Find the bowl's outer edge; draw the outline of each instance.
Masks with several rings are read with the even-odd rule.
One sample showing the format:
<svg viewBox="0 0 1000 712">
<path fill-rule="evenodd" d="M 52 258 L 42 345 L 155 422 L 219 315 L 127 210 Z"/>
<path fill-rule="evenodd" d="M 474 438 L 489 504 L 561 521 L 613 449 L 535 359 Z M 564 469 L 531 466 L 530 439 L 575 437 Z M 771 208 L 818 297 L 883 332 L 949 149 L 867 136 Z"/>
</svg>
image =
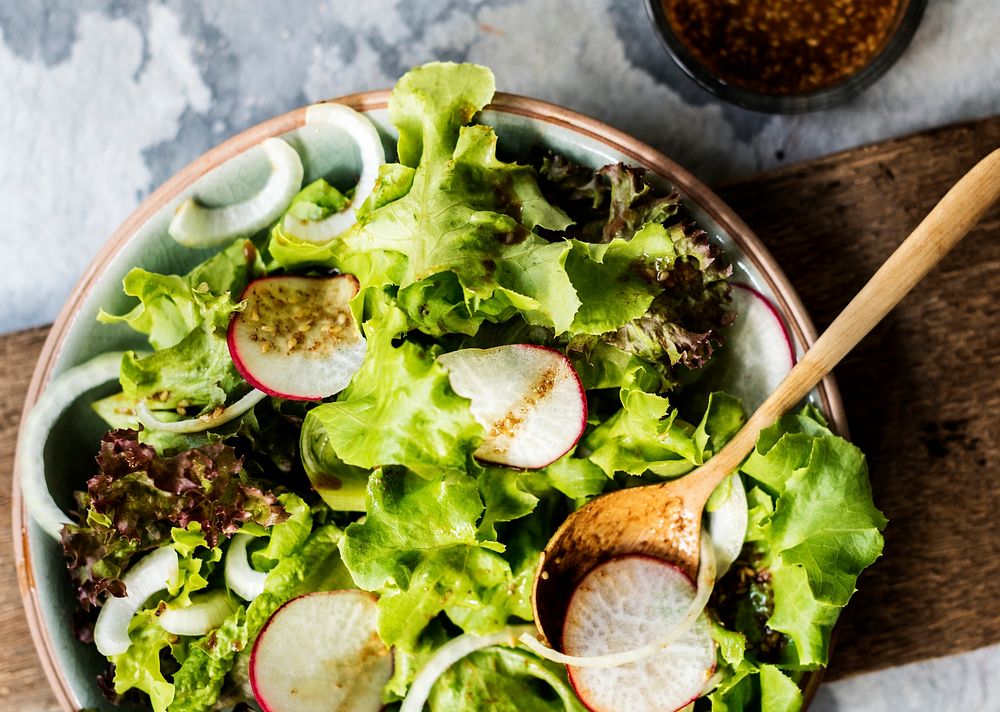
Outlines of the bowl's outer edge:
<svg viewBox="0 0 1000 712">
<path fill-rule="evenodd" d="M 800 347 L 807 348 L 818 336 L 806 309 L 777 262 L 752 230 L 712 191 L 690 173 L 658 151 L 627 134 L 604 123 L 558 105 L 518 95 L 497 92 L 489 109 L 519 115 L 567 128 L 609 145 L 665 178 L 709 214 L 744 251 L 773 292 Z M 22 412 L 22 423 L 48 380 L 74 314 L 114 254 L 158 210 L 205 173 L 267 138 L 280 135 L 304 125 L 306 107 L 301 107 L 251 127 L 202 154 L 149 195 L 117 229 L 94 258 L 59 313 L 44 344 L 29 386 Z M 12 522 L 18 583 L 32 638 L 48 680 L 65 712 L 77 711 L 80 707 L 54 658 L 38 604 L 36 585 L 30 563 L 27 517 L 18 482 L 18 457 L 15 453 L 12 499 Z M 836 432 L 848 437 L 845 409 L 833 376 L 829 374 L 819 386 L 820 398 Z M 390 93 L 389 89 L 347 95 L 334 100 L 361 111 L 386 108 Z M 809 672 L 803 688 L 806 706 L 817 690 L 823 671 Z"/>
</svg>

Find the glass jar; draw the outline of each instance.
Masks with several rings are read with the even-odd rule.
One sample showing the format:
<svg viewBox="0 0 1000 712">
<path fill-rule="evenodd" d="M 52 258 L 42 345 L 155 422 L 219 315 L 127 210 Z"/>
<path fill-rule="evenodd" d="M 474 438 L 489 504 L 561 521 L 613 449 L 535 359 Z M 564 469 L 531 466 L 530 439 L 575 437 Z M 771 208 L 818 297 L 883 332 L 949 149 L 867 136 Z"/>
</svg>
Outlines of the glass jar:
<svg viewBox="0 0 1000 712">
<path fill-rule="evenodd" d="M 922 16 L 927 0 L 647 0 L 647 9 L 672 59 L 699 85 L 728 102 L 753 110 L 774 113 L 796 113 L 826 108 L 854 96 L 872 84 L 897 60 L 912 38 Z"/>
</svg>

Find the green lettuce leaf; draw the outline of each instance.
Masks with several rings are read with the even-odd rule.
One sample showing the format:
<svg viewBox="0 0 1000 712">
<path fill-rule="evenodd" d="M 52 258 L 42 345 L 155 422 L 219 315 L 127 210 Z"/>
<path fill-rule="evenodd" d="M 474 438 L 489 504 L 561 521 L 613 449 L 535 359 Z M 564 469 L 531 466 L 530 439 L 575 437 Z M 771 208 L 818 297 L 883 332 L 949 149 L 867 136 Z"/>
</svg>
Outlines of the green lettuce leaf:
<svg viewBox="0 0 1000 712">
<path fill-rule="evenodd" d="M 829 636 L 840 610 L 854 594 L 857 576 L 881 554 L 886 519 L 873 505 L 865 458 L 855 446 L 833 435 L 804 412 L 783 421 L 761 435 L 762 442 L 748 460 L 743 472 L 778 492 L 773 512 L 760 530 L 763 540 L 760 544 L 768 559 L 775 604 L 769 626 L 788 635 L 794 645 L 787 652 L 791 665 L 813 667 L 826 664 Z"/>
<path fill-rule="evenodd" d="M 309 447 L 316 460 L 327 465 L 326 470 L 335 476 L 341 469 L 337 461 L 368 470 L 385 465 L 401 465 L 427 477 L 438 477 L 442 470 L 464 471 L 482 437 L 482 428 L 473 418 L 467 400 L 454 393 L 445 369 L 434 360 L 435 355 L 409 340 L 395 347 L 393 342 L 407 323 L 401 312 L 394 309 L 377 321 L 367 321 L 363 326 L 368 343 L 365 360 L 349 386 L 335 401 L 315 407 L 306 417 L 304 433 L 321 426 L 325 432 L 325 440 L 310 436 L 309 442 L 302 441 L 303 448 Z"/>
<path fill-rule="evenodd" d="M 722 648 L 723 683 L 710 695 L 714 710 L 770 709 L 795 711 L 801 708 L 802 696 L 797 683 L 800 672 L 827 664 L 831 632 L 842 610 L 855 591 L 858 575 L 881 555 L 886 519 L 873 504 L 865 459 L 854 445 L 832 434 L 816 409 L 808 406 L 762 432 L 755 449 L 741 469 L 747 479 L 749 514 L 747 545 L 729 573 L 718 582 L 712 604 L 722 621 L 716 640 L 742 633 L 746 643 L 745 659 L 736 654 L 736 645 Z"/>
<path fill-rule="evenodd" d="M 379 593 L 379 631 L 385 643 L 413 650 L 422 630 L 441 612 L 466 632 L 481 634 L 499 630 L 511 615 L 527 619 L 532 616 L 526 596 L 510 596 L 514 576 L 510 565 L 497 551 L 497 541 L 483 538 L 478 523 L 485 509 L 477 481 L 461 473 L 444 473 L 430 480 L 400 469 L 380 469 L 370 476 L 366 521 L 348 526 L 341 544 L 342 557 L 358 587 Z"/>
<path fill-rule="evenodd" d="M 141 300 L 132 310 L 123 316 L 115 316 L 102 312 L 98 319 L 107 322 L 123 321 L 141 333 L 147 334 L 156 352 L 150 355 L 128 352 L 123 358 L 121 379 L 125 399 L 133 404 L 146 399 L 154 410 L 164 411 L 175 417 L 178 411 L 199 414 L 210 411 L 224 404 L 231 395 L 245 386 L 245 382 L 237 373 L 229 355 L 225 332 L 233 312 L 241 308 L 239 297 L 248 281 L 262 272 L 262 263 L 252 242 L 237 241 L 183 276 L 154 274 L 138 268 L 129 272 L 124 281 L 125 292 Z"/>
<path fill-rule="evenodd" d="M 184 276 L 159 274 L 136 268 L 129 271 L 123 281 L 124 293 L 138 299 L 139 303 L 124 315 L 113 315 L 101 310 L 97 320 L 106 323 L 124 322 L 137 331 L 146 335 L 155 350 L 167 349 L 177 344 L 195 328 L 207 323 L 226 325 L 230 314 L 236 307 L 238 298 L 249 281 L 262 271 L 262 264 L 251 242 L 238 240 L 225 249 L 209 258 Z"/>
<path fill-rule="evenodd" d="M 624 389 L 621 394 L 624 407 L 593 430 L 583 443 L 590 452 L 589 459 L 610 476 L 620 471 L 639 477 L 649 473 L 665 477 L 674 477 L 684 474 L 703 462 L 738 430 L 744 419 L 742 408 L 736 399 L 721 393 L 712 394 L 707 408 L 698 426 L 694 426 L 682 420 L 667 398 L 635 389 Z"/>
<path fill-rule="evenodd" d="M 175 644 L 176 637 L 166 632 L 157 622 L 161 603 L 173 606 L 189 605 L 191 594 L 208 587 L 208 579 L 216 563 L 221 559 L 222 552 L 219 547 L 210 545 L 198 522 L 192 522 L 186 529 L 174 528 L 171 533 L 171 541 L 163 545 L 173 547 L 178 553 L 180 577 L 173 587 L 147 604 L 147 608 L 138 612 L 129 624 L 129 637 L 132 644 L 127 651 L 108 657 L 114 668 L 113 686 L 116 694 L 121 695 L 133 689 L 147 693 L 154 712 L 164 712 L 174 699 L 174 684 L 166 678 L 161 667 L 165 649 Z"/>
<path fill-rule="evenodd" d="M 142 691 L 149 695 L 151 707 L 156 712 L 165 712 L 174 698 L 174 685 L 166 679 L 161 670 L 161 652 L 170 646 L 172 636 L 158 624 L 155 609 L 147 609 L 136 613 L 129 625 L 129 637 L 132 644 L 125 653 L 110 656 L 109 660 L 114 666 L 114 690 L 119 696 L 133 689 Z"/>
<path fill-rule="evenodd" d="M 573 333 L 598 335 L 613 331 L 622 325 L 643 315 L 662 288 L 657 281 L 656 262 L 672 257 L 673 249 L 664 226 L 650 222 L 630 239 L 616 238 L 610 242 L 597 244 L 572 241 L 572 249 L 566 262 L 566 271 L 581 303 L 570 326 Z"/>
<path fill-rule="evenodd" d="M 415 326 L 434 336 L 451 330 L 474 334 L 483 320 L 500 321 L 519 311 L 530 321 L 566 331 L 579 303 L 564 267 L 569 245 L 550 243 L 533 232 L 537 229 L 561 230 L 569 226 L 569 218 L 540 194 L 533 167 L 500 161 L 496 155 L 496 135 L 490 127 L 466 124 L 493 98 L 494 80 L 488 69 L 474 65 L 435 63 L 414 69 L 399 80 L 390 100 L 390 117 L 399 130 L 398 151 L 401 167 L 384 169 L 372 197 L 359 209 L 359 223 L 325 252 L 331 266 L 354 273 L 368 289 L 398 284 L 400 305 Z"/>
<path fill-rule="evenodd" d="M 460 660 L 443 673 L 432 689 L 428 702 L 431 712 L 449 712 L 455 710 L 480 710 L 487 709 L 498 712 L 551 712 L 558 709 L 567 712 L 582 712 L 586 710 L 569 684 L 563 667 L 543 660 L 525 651 L 500 647 L 492 647 L 472 654 Z"/>
</svg>

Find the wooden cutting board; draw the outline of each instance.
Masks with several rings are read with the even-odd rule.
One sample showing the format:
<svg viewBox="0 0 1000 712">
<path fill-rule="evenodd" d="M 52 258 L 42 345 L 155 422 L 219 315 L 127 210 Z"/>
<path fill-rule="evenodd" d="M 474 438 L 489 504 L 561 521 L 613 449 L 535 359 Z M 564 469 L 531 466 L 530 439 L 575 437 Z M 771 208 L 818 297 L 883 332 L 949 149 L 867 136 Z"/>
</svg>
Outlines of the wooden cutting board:
<svg viewBox="0 0 1000 712">
<path fill-rule="evenodd" d="M 1000 641 L 1000 339 L 1000 210 L 995 210 L 836 370 L 846 405 L 853 439 L 868 455 L 876 502 L 889 517 L 884 558 L 863 576 L 841 626 L 829 678 L 965 651 Z M 784 267 L 820 329 L 824 328 L 954 181 L 984 155 L 1000 145 L 999 117 L 861 148 L 778 170 L 720 188 L 720 194 L 752 227 Z M 55 710 L 56 704 L 37 661 L 21 609 L 14 569 L 10 527 L 0 527 L 0 678 L 0 710 Z M 46 328 L 0 336 L 0 512 L 10 511 L 12 458 L 21 406 Z"/>
</svg>

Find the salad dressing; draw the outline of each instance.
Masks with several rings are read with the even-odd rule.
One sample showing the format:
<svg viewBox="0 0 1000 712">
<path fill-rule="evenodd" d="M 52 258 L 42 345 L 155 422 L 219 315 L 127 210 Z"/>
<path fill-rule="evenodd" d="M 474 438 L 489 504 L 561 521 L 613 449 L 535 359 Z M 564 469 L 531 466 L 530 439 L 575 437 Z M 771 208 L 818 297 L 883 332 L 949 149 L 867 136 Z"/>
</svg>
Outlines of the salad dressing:
<svg viewBox="0 0 1000 712">
<path fill-rule="evenodd" d="M 661 0 L 664 13 L 677 38 L 692 57 L 725 83 L 762 94 L 787 95 L 815 92 L 844 81 L 868 65 L 885 46 L 897 27 L 906 0 L 692 0 Z"/>
</svg>

